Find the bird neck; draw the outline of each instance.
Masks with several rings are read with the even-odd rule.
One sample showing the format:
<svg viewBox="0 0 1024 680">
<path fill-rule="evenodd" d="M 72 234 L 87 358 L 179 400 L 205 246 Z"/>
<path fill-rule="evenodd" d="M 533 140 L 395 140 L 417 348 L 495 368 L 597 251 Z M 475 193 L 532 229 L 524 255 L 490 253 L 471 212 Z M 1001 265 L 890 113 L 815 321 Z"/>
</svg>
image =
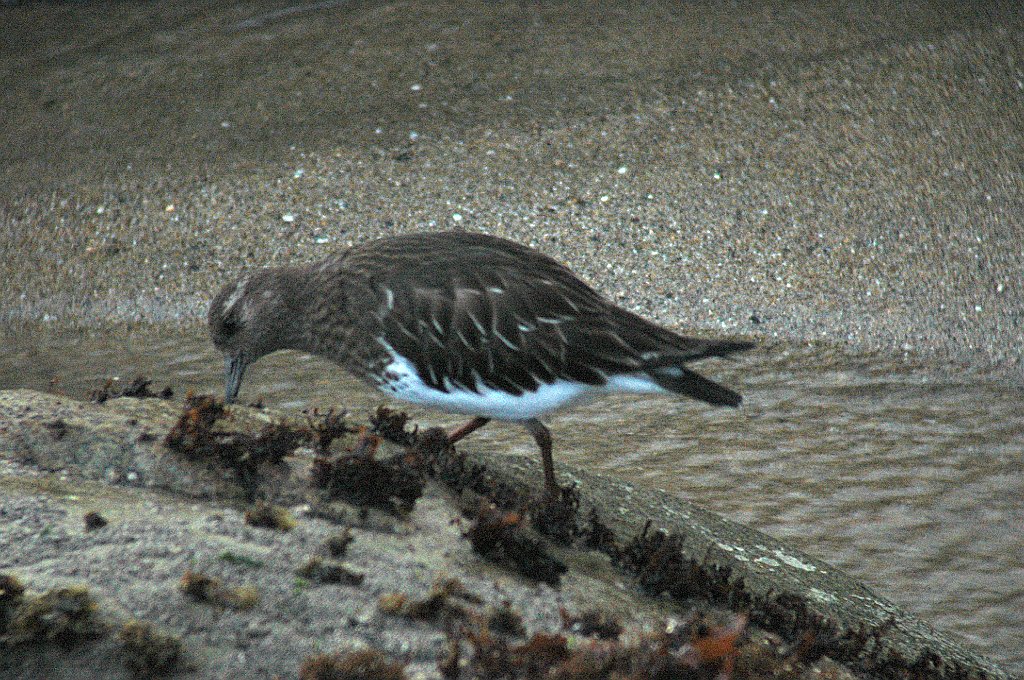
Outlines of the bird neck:
<svg viewBox="0 0 1024 680">
<path fill-rule="evenodd" d="M 273 270 L 276 281 L 275 289 L 280 293 L 280 302 L 279 319 L 273 330 L 277 335 L 277 344 L 280 349 L 290 349 L 309 352 L 311 344 L 310 337 L 310 315 L 313 299 L 310 282 L 310 274 L 307 267 L 289 266 Z"/>
</svg>

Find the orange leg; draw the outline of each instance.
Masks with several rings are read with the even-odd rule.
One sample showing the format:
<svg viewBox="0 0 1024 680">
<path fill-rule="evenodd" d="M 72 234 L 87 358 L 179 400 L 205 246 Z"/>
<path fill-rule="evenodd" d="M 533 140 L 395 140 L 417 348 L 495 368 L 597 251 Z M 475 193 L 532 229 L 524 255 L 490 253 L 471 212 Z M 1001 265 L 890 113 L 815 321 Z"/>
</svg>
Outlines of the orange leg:
<svg viewBox="0 0 1024 680">
<path fill-rule="evenodd" d="M 478 416 L 458 427 L 448 432 L 448 440 L 450 444 L 454 444 L 473 432 L 487 424 L 490 419 Z"/>
<path fill-rule="evenodd" d="M 554 475 L 552 452 L 552 438 L 549 430 L 536 418 L 521 421 L 528 431 L 533 437 L 541 452 L 546 494 L 553 499 L 558 499 L 560 491 Z M 447 433 L 449 443 L 454 444 L 473 432 L 487 424 L 490 419 L 478 416 Z"/>
</svg>

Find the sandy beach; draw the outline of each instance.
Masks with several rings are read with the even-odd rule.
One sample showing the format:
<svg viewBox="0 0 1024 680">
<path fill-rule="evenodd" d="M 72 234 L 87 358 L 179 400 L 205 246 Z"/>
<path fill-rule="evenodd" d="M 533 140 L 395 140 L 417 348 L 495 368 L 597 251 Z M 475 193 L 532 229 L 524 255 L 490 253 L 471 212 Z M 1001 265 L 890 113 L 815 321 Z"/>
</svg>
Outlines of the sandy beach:
<svg viewBox="0 0 1024 680">
<path fill-rule="evenodd" d="M 5 6 L 0 141 L 0 220 L 4 225 L 0 313 L 5 319 L 100 325 L 116 320 L 170 322 L 196 320 L 221 282 L 243 269 L 274 263 L 309 261 L 363 239 L 413 230 L 476 229 L 528 242 L 561 259 L 614 300 L 672 326 L 844 343 L 986 366 L 1019 376 L 1022 333 L 1024 76 L 1020 70 L 1024 13 L 1010 4 L 908 3 L 897 7 L 824 2 L 735 5 L 606 2 L 578 5 L 317 3 L 309 5 L 245 2 L 208 7 L 200 2 L 126 10 L 112 3 Z"/>
</svg>

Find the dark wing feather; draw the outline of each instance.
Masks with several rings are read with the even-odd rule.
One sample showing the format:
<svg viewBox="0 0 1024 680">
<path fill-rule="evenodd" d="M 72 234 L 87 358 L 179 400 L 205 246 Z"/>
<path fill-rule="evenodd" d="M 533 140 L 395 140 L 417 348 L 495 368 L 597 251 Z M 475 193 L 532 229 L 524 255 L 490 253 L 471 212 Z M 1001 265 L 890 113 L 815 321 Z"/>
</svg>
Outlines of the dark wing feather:
<svg viewBox="0 0 1024 680">
<path fill-rule="evenodd" d="M 570 283 L 551 278 L 528 278 L 522 266 L 498 265 L 487 268 L 468 268 L 449 272 L 448 280 L 441 282 L 427 278 L 419 281 L 407 270 L 400 285 L 392 284 L 393 309 L 381 318 L 382 336 L 393 348 L 413 363 L 420 378 L 431 387 L 446 391 L 454 385 L 476 390 L 484 386 L 518 395 L 561 378 L 597 385 L 603 384 L 609 375 L 637 370 L 642 362 L 607 325 L 608 303 L 574 277 Z M 406 332 L 414 323 L 418 342 Z"/>
<path fill-rule="evenodd" d="M 751 343 L 697 339 L 679 335 L 611 304 L 555 260 L 520 244 L 479 234 L 452 233 L 403 236 L 359 246 L 346 255 L 347 265 L 359 272 L 376 294 L 374 337 L 379 337 L 413 363 L 422 381 L 443 392 L 457 386 L 477 391 L 484 386 L 519 394 L 563 378 L 601 386 L 611 375 L 646 372 L 662 387 L 708 401 L 730 403 L 733 393 L 713 390 L 713 383 L 682 367 L 683 363 L 711 356 L 722 356 L 751 347 Z"/>
</svg>

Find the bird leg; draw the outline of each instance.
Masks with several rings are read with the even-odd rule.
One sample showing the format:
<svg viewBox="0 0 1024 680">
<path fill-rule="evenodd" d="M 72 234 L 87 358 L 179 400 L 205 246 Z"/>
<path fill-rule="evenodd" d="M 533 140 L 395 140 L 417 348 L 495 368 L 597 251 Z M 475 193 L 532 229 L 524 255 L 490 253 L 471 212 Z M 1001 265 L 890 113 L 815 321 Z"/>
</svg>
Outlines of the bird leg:
<svg viewBox="0 0 1024 680">
<path fill-rule="evenodd" d="M 555 479 L 552 456 L 552 438 L 549 430 L 537 418 L 521 421 L 533 437 L 541 452 L 546 492 L 551 499 L 558 499 L 560 490 Z M 447 434 L 449 444 L 454 444 L 473 432 L 487 424 L 490 419 L 478 416 L 460 426 L 451 430 Z"/>
<path fill-rule="evenodd" d="M 553 468 L 552 451 L 552 438 L 549 430 L 537 418 L 522 421 L 535 440 L 541 452 L 546 492 L 551 499 L 558 499 L 560 491 L 556 481 Z"/>
<path fill-rule="evenodd" d="M 460 426 L 448 432 L 447 435 L 449 444 L 454 444 L 473 432 L 487 424 L 490 419 L 478 416 Z"/>
</svg>

